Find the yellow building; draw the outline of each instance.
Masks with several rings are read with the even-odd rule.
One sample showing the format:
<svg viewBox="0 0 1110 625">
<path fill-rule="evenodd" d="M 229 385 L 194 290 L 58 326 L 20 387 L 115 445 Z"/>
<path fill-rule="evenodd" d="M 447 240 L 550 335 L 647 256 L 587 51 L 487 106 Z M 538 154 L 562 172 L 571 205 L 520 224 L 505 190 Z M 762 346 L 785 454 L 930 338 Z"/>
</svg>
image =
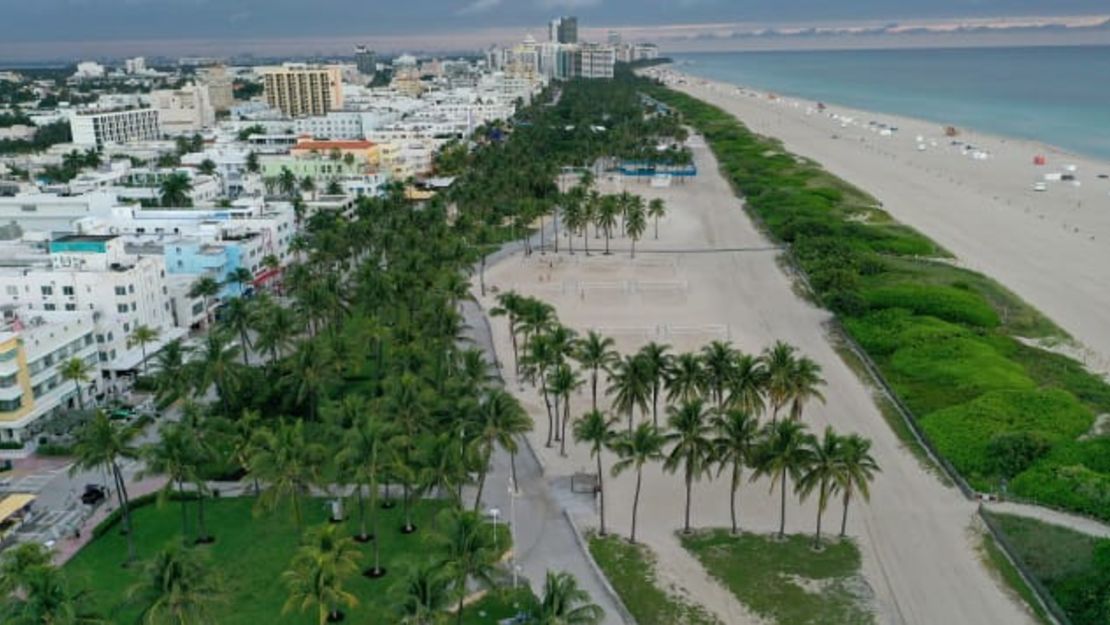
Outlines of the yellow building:
<svg viewBox="0 0 1110 625">
<path fill-rule="evenodd" d="M 263 79 L 265 96 L 268 104 L 291 117 L 318 116 L 326 114 L 328 111 L 342 108 L 343 101 L 341 68 L 337 66 L 322 66 L 287 63 L 280 66 L 261 67 L 257 70 Z"/>
</svg>

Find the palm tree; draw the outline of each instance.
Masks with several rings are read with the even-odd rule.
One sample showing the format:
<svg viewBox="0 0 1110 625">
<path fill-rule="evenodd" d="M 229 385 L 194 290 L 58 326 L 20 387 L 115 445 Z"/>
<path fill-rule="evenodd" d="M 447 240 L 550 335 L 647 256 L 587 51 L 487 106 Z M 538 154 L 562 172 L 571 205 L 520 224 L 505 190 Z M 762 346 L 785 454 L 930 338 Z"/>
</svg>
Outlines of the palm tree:
<svg viewBox="0 0 1110 625">
<path fill-rule="evenodd" d="M 637 196 L 638 202 L 634 202 L 630 204 L 626 213 L 625 222 L 625 228 L 627 235 L 631 238 L 630 257 L 635 259 L 635 247 L 636 243 L 643 234 L 647 227 L 646 216 L 642 204 L 642 200 Z"/>
<path fill-rule="evenodd" d="M 84 399 L 81 385 L 90 381 L 90 375 L 92 371 L 92 367 L 84 360 L 77 357 L 73 357 L 65 362 L 65 364 L 59 369 L 62 380 L 73 381 L 79 408 L 83 412 L 84 410 Z"/>
<path fill-rule="evenodd" d="M 545 446 L 550 448 L 553 444 L 555 429 L 554 419 L 558 416 L 553 413 L 550 399 L 548 379 L 548 372 L 552 367 L 557 365 L 558 357 L 553 344 L 547 335 L 542 334 L 531 337 L 527 344 L 527 353 L 524 360 L 525 375 L 534 380 L 539 378 L 541 394 L 544 401 L 548 419 L 548 432 Z"/>
<path fill-rule="evenodd" d="M 654 238 L 658 240 L 658 227 L 660 218 L 664 217 L 666 213 L 666 206 L 663 199 L 659 198 L 655 198 L 649 201 L 647 211 L 647 215 L 654 219 Z"/>
<path fill-rule="evenodd" d="M 590 330 L 585 337 L 578 340 L 573 356 L 582 368 L 590 370 L 590 382 L 591 388 L 592 410 L 597 410 L 597 388 L 600 371 L 608 371 L 620 358 L 620 354 L 614 349 L 615 341 L 610 337 L 604 337 L 594 330 Z"/>
<path fill-rule="evenodd" d="M 161 424 L 157 440 L 143 447 L 141 451 L 145 466 L 140 475 L 162 475 L 168 479 L 159 497 L 161 503 L 168 499 L 170 494 L 176 488 L 180 506 L 182 527 L 182 542 L 188 543 L 188 526 L 187 503 L 184 485 L 197 481 L 197 455 L 193 445 L 194 441 L 184 426 L 178 423 L 168 422 Z"/>
<path fill-rule="evenodd" d="M 771 404 L 772 412 L 772 423 L 776 422 L 779 410 L 786 405 L 790 398 L 791 388 L 791 380 L 795 367 L 795 347 L 778 340 L 773 346 L 764 350 L 762 357 L 767 373 L 767 394 Z"/>
<path fill-rule="evenodd" d="M 841 537 L 845 536 L 847 513 L 851 495 L 857 490 L 866 502 L 870 496 L 869 484 L 880 470 L 878 465 L 870 453 L 871 441 L 856 434 L 851 434 L 843 439 L 840 447 L 839 468 L 836 475 L 838 489 L 843 493 L 843 513 L 840 533 Z"/>
<path fill-rule="evenodd" d="M 617 202 L 615 196 L 603 196 L 600 202 L 595 220 L 596 225 L 604 231 L 605 237 L 605 256 L 610 254 L 609 244 L 611 236 L 612 230 L 616 225 L 617 221 L 617 217 L 620 213 L 620 206 Z"/>
<path fill-rule="evenodd" d="M 642 468 L 646 463 L 663 460 L 663 447 L 665 443 L 664 437 L 654 425 L 644 422 L 634 430 L 617 438 L 614 445 L 614 449 L 618 456 L 618 461 L 611 467 L 611 473 L 615 477 L 629 469 L 636 469 L 637 476 L 633 502 L 630 538 L 630 543 L 635 543 L 636 524 L 638 504 L 642 483 Z"/>
<path fill-rule="evenodd" d="M 169 207 L 186 207 L 192 204 L 190 197 L 193 187 L 191 179 L 185 173 L 177 172 L 169 175 L 163 179 L 160 188 L 160 196 L 162 206 Z"/>
<path fill-rule="evenodd" d="M 389 424 L 372 411 L 370 404 L 365 398 L 355 395 L 347 395 L 343 399 L 344 412 L 352 416 L 352 424 L 345 430 L 341 447 L 336 456 L 337 465 L 345 470 L 355 484 L 358 504 L 360 533 L 357 538 L 360 542 L 375 540 L 375 564 L 372 570 L 377 577 L 381 573 L 379 548 L 380 540 L 377 530 L 377 499 L 380 476 L 384 462 L 385 447 L 394 433 Z M 363 496 L 364 488 L 369 490 L 372 531 L 367 530 L 366 503 Z"/>
<path fill-rule="evenodd" d="M 705 385 L 705 374 L 701 358 L 695 353 L 683 353 L 672 358 L 665 381 L 668 402 L 690 401 L 699 397 Z"/>
<path fill-rule="evenodd" d="M 789 379 L 790 398 L 791 406 L 789 418 L 800 421 L 804 406 L 809 400 L 814 399 L 824 403 L 824 397 L 818 389 L 826 383 L 820 376 L 821 369 L 819 365 L 807 357 L 803 357 L 796 360 Z"/>
<path fill-rule="evenodd" d="M 6 602 L 0 603 L 0 619 L 6 625 L 108 625 L 111 621 L 103 618 L 89 608 L 93 601 L 87 592 L 72 590 L 63 572 L 50 564 L 30 567 L 26 572 L 20 592 L 6 598 Z"/>
<path fill-rule="evenodd" d="M 803 501 L 816 490 L 818 496 L 816 529 L 813 548 L 821 549 L 821 519 L 830 499 L 838 487 L 837 479 L 840 469 L 842 438 L 833 431 L 831 427 L 827 427 L 820 441 L 814 437 L 810 441 L 810 461 L 795 485 L 799 495 Z"/>
<path fill-rule="evenodd" d="M 327 385 L 336 372 L 336 362 L 334 354 L 322 340 L 307 339 L 301 342 L 292 355 L 289 366 L 282 380 L 293 392 L 295 399 L 299 405 L 307 407 L 309 421 L 315 421 L 318 415 L 320 401 Z"/>
<path fill-rule="evenodd" d="M 13 593 L 26 591 L 26 586 L 34 569 L 51 565 L 52 553 L 48 548 L 38 542 L 25 542 L 14 545 L 0 553 L 0 599 L 8 597 Z"/>
<path fill-rule="evenodd" d="M 126 590 L 128 599 L 143 606 L 141 621 L 144 625 L 203 625 L 214 622 L 211 609 L 224 598 L 224 585 L 221 579 L 212 571 L 200 552 L 172 545 L 160 551 L 144 566 L 142 577 Z"/>
<path fill-rule="evenodd" d="M 281 575 L 289 589 L 289 596 L 282 609 L 283 614 L 296 610 L 301 611 L 316 609 L 318 625 L 342 620 L 342 607 L 354 608 L 358 603 L 357 597 L 344 589 L 344 583 L 357 572 L 360 553 L 353 540 L 345 534 L 344 524 L 326 524 L 312 528 L 306 534 L 305 541 L 298 549 L 289 568 Z"/>
<path fill-rule="evenodd" d="M 181 340 L 177 339 L 166 344 L 155 356 L 156 370 L 154 383 L 156 399 L 160 402 L 173 402 L 187 393 L 191 383 L 186 372 L 188 368 L 185 361 L 191 350 L 183 344 Z"/>
<path fill-rule="evenodd" d="M 260 509 L 273 510 L 284 500 L 290 500 L 295 524 L 299 532 L 303 526 L 300 502 L 303 495 L 307 493 L 311 485 L 319 483 L 320 468 L 327 453 L 321 444 L 309 442 L 304 430 L 304 421 L 298 420 L 293 423 L 280 423 L 275 430 L 263 428 L 256 432 L 248 469 L 268 486 L 259 497 L 257 504 Z"/>
<path fill-rule="evenodd" d="M 785 420 L 769 424 L 762 435 L 763 441 L 757 450 L 752 481 L 765 476 L 771 477 L 771 492 L 778 486 L 780 490 L 781 500 L 779 538 L 785 538 L 785 516 L 786 494 L 788 487 L 787 481 L 792 480 L 796 483 L 811 462 L 812 456 L 810 441 L 812 436 L 806 433 L 806 426 L 798 421 Z"/>
<path fill-rule="evenodd" d="M 255 347 L 258 352 L 269 352 L 271 365 L 275 364 L 280 354 L 292 349 L 295 337 L 299 330 L 299 324 L 294 312 L 290 308 L 273 303 L 259 307 L 254 320 L 254 328 L 256 332 Z"/>
<path fill-rule="evenodd" d="M 398 622 L 402 625 L 439 625 L 444 622 L 446 616 L 444 612 L 451 600 L 451 579 L 444 574 L 439 563 L 428 563 L 413 568 L 395 589 Z"/>
<path fill-rule="evenodd" d="M 599 625 L 605 616 L 601 607 L 591 602 L 589 594 L 578 586 L 577 580 L 571 575 L 565 572 L 557 572 L 547 571 L 542 596 L 534 612 L 533 622 L 537 625 Z"/>
<path fill-rule="evenodd" d="M 467 582 L 470 578 L 483 585 L 492 585 L 495 568 L 494 563 L 499 556 L 494 547 L 494 536 L 476 513 L 449 509 L 442 512 L 437 523 L 442 531 L 434 536 L 434 540 L 443 555 L 441 569 L 456 582 L 454 590 L 457 595 L 457 606 L 456 613 L 457 623 L 461 625 L 463 618 L 464 599 L 467 593 Z"/>
<path fill-rule="evenodd" d="M 732 381 L 736 370 L 737 351 L 728 343 L 717 340 L 704 347 L 702 351 L 702 362 L 706 385 L 712 396 L 718 411 L 724 408 L 725 391 Z"/>
<path fill-rule="evenodd" d="M 658 426 L 658 399 L 669 369 L 671 358 L 668 352 L 669 346 L 650 342 L 638 352 L 637 357 L 641 359 L 651 380 L 651 397 L 653 424 Z"/>
<path fill-rule="evenodd" d="M 757 415 L 763 412 L 765 408 L 765 396 L 767 388 L 767 372 L 761 359 L 752 355 L 740 353 L 736 358 L 734 364 L 734 370 L 728 388 L 727 406 L 738 409 L 752 415 Z"/>
<path fill-rule="evenodd" d="M 577 442 L 590 444 L 590 456 L 596 459 L 597 467 L 597 490 L 600 500 L 600 526 L 599 535 L 606 536 L 604 487 L 603 482 L 602 451 L 613 444 L 615 436 L 614 428 L 618 420 L 617 418 L 608 418 L 601 412 L 597 410 L 592 410 L 576 421 L 573 428 L 573 434 Z"/>
<path fill-rule="evenodd" d="M 135 549 L 132 522 L 126 484 L 119 463 L 121 459 L 136 459 L 139 454 L 133 443 L 138 433 L 138 429 L 118 426 L 110 420 L 103 411 L 97 411 L 92 420 L 79 430 L 73 449 L 75 460 L 69 471 L 71 475 L 81 470 L 105 469 L 112 474 L 119 508 L 122 512 L 123 531 L 127 537 L 128 554 L 125 565 L 135 560 Z"/>
<path fill-rule="evenodd" d="M 730 491 L 730 503 L 731 531 L 734 535 L 738 533 L 738 518 L 736 508 L 736 496 L 741 484 L 743 469 L 751 464 L 754 458 L 754 452 L 759 437 L 758 420 L 743 410 L 734 408 L 715 416 L 717 435 L 713 442 L 715 458 L 719 466 L 718 475 L 726 469 L 731 470 Z"/>
<path fill-rule="evenodd" d="M 550 375 L 549 387 L 556 400 L 555 405 L 556 418 L 555 431 L 555 437 L 560 443 L 560 455 L 566 457 L 566 425 L 570 415 L 570 397 L 573 392 L 582 386 L 582 381 L 579 375 L 566 363 L 560 363 Z M 561 401 L 562 415 L 558 414 Z"/>
<path fill-rule="evenodd" d="M 195 392 L 202 395 L 214 387 L 223 406 L 225 415 L 230 413 L 230 401 L 239 387 L 242 372 L 237 361 L 239 347 L 233 346 L 225 333 L 220 331 L 210 331 L 205 337 L 195 359 L 189 362 L 186 370 Z"/>
<path fill-rule="evenodd" d="M 217 168 L 217 164 L 213 160 L 209 158 L 205 158 L 198 167 L 198 172 L 202 174 L 211 176 L 216 173 Z"/>
<path fill-rule="evenodd" d="M 277 184 L 281 194 L 287 197 L 292 197 L 297 188 L 298 182 L 294 173 L 290 170 L 283 166 L 277 180 Z"/>
<path fill-rule="evenodd" d="M 127 340 L 128 349 L 136 345 L 140 346 L 142 356 L 143 370 L 145 376 L 147 372 L 147 355 L 146 348 L 147 344 L 157 341 L 160 336 L 160 330 L 143 324 L 136 326 Z"/>
<path fill-rule="evenodd" d="M 683 471 L 686 493 L 685 502 L 684 533 L 691 533 L 690 521 L 691 499 L 693 482 L 710 473 L 714 455 L 714 449 L 711 426 L 708 422 L 707 412 L 701 399 L 696 399 L 669 409 L 668 425 L 671 431 L 663 437 L 668 444 L 672 442 L 673 446 L 664 463 L 664 470 L 670 473 L 676 472 L 680 467 Z"/>
<path fill-rule="evenodd" d="M 211 321 L 210 300 L 218 295 L 220 291 L 220 283 L 210 276 L 200 276 L 191 286 L 187 295 L 191 298 L 202 298 L 205 314 L 205 323 L 210 325 Z"/>
<path fill-rule="evenodd" d="M 615 411 L 627 413 L 629 433 L 634 429 L 634 409 L 638 407 L 645 414 L 651 394 L 651 381 L 647 364 L 635 356 L 627 356 L 614 367 L 610 377 L 610 385 L 607 393 L 614 396 L 613 407 Z"/>
<path fill-rule="evenodd" d="M 238 297 L 229 301 L 225 307 L 222 321 L 228 329 L 236 333 L 239 337 L 241 353 L 244 367 L 249 367 L 249 351 L 250 343 L 248 331 L 254 321 L 255 311 L 251 302 L 243 297 Z"/>
<path fill-rule="evenodd" d="M 299 183 L 300 190 L 304 193 L 308 193 L 312 194 L 314 200 L 315 196 L 316 187 L 315 180 L 310 176 L 305 176 Z"/>
<path fill-rule="evenodd" d="M 245 294 L 246 285 L 252 283 L 254 279 L 254 275 L 248 267 L 240 266 L 232 270 L 225 276 L 224 283 L 227 285 L 235 285 L 237 288 L 236 294 L 240 296 Z"/>
<path fill-rule="evenodd" d="M 477 492 L 475 497 L 474 512 L 478 511 L 494 447 L 497 444 L 510 453 L 513 459 L 518 449 L 517 438 L 533 428 L 531 420 L 517 399 L 503 390 L 495 389 L 488 392 L 475 413 L 478 428 L 477 433 L 477 442 L 480 458 L 480 466 Z M 510 460 L 514 466 L 516 460 Z M 513 477 L 515 483 L 515 469 Z"/>
</svg>

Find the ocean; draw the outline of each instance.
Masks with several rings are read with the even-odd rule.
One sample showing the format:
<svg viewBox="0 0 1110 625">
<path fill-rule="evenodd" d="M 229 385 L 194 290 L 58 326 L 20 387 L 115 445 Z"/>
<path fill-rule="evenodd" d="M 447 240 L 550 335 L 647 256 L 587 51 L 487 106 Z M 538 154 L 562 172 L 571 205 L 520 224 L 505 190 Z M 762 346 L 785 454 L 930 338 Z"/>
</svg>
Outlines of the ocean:
<svg viewBox="0 0 1110 625">
<path fill-rule="evenodd" d="M 1036 140 L 1087 156 L 1110 160 L 1110 46 L 1038 47 L 825 51 L 694 53 L 671 55 L 683 71 L 701 77 L 849 107 L 925 119 L 999 135 Z"/>
</svg>

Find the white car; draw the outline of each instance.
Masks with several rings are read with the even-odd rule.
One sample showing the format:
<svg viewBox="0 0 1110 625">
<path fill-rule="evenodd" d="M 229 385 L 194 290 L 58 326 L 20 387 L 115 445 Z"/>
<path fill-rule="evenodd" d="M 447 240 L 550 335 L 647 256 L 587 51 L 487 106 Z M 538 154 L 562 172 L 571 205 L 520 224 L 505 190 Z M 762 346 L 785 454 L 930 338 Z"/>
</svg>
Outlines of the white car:
<svg viewBox="0 0 1110 625">
<path fill-rule="evenodd" d="M 1033 184 L 1033 190 L 1037 192 L 1043 192 L 1047 191 L 1047 187 L 1046 183 L 1042 182 L 1037 182 Z"/>
</svg>

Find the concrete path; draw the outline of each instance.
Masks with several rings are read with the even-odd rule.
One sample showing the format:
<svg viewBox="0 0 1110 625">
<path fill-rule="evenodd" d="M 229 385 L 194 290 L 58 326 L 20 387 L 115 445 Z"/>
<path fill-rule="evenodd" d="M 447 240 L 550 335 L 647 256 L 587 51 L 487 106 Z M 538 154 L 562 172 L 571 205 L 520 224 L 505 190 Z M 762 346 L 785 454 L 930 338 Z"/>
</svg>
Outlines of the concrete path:
<svg viewBox="0 0 1110 625">
<path fill-rule="evenodd" d="M 983 502 L 983 508 L 990 512 L 1011 515 L 1033 519 L 1049 524 L 1064 527 L 1091 536 L 1110 539 L 1110 526 L 1094 519 L 1030 504 L 1011 502 Z"/>
</svg>

